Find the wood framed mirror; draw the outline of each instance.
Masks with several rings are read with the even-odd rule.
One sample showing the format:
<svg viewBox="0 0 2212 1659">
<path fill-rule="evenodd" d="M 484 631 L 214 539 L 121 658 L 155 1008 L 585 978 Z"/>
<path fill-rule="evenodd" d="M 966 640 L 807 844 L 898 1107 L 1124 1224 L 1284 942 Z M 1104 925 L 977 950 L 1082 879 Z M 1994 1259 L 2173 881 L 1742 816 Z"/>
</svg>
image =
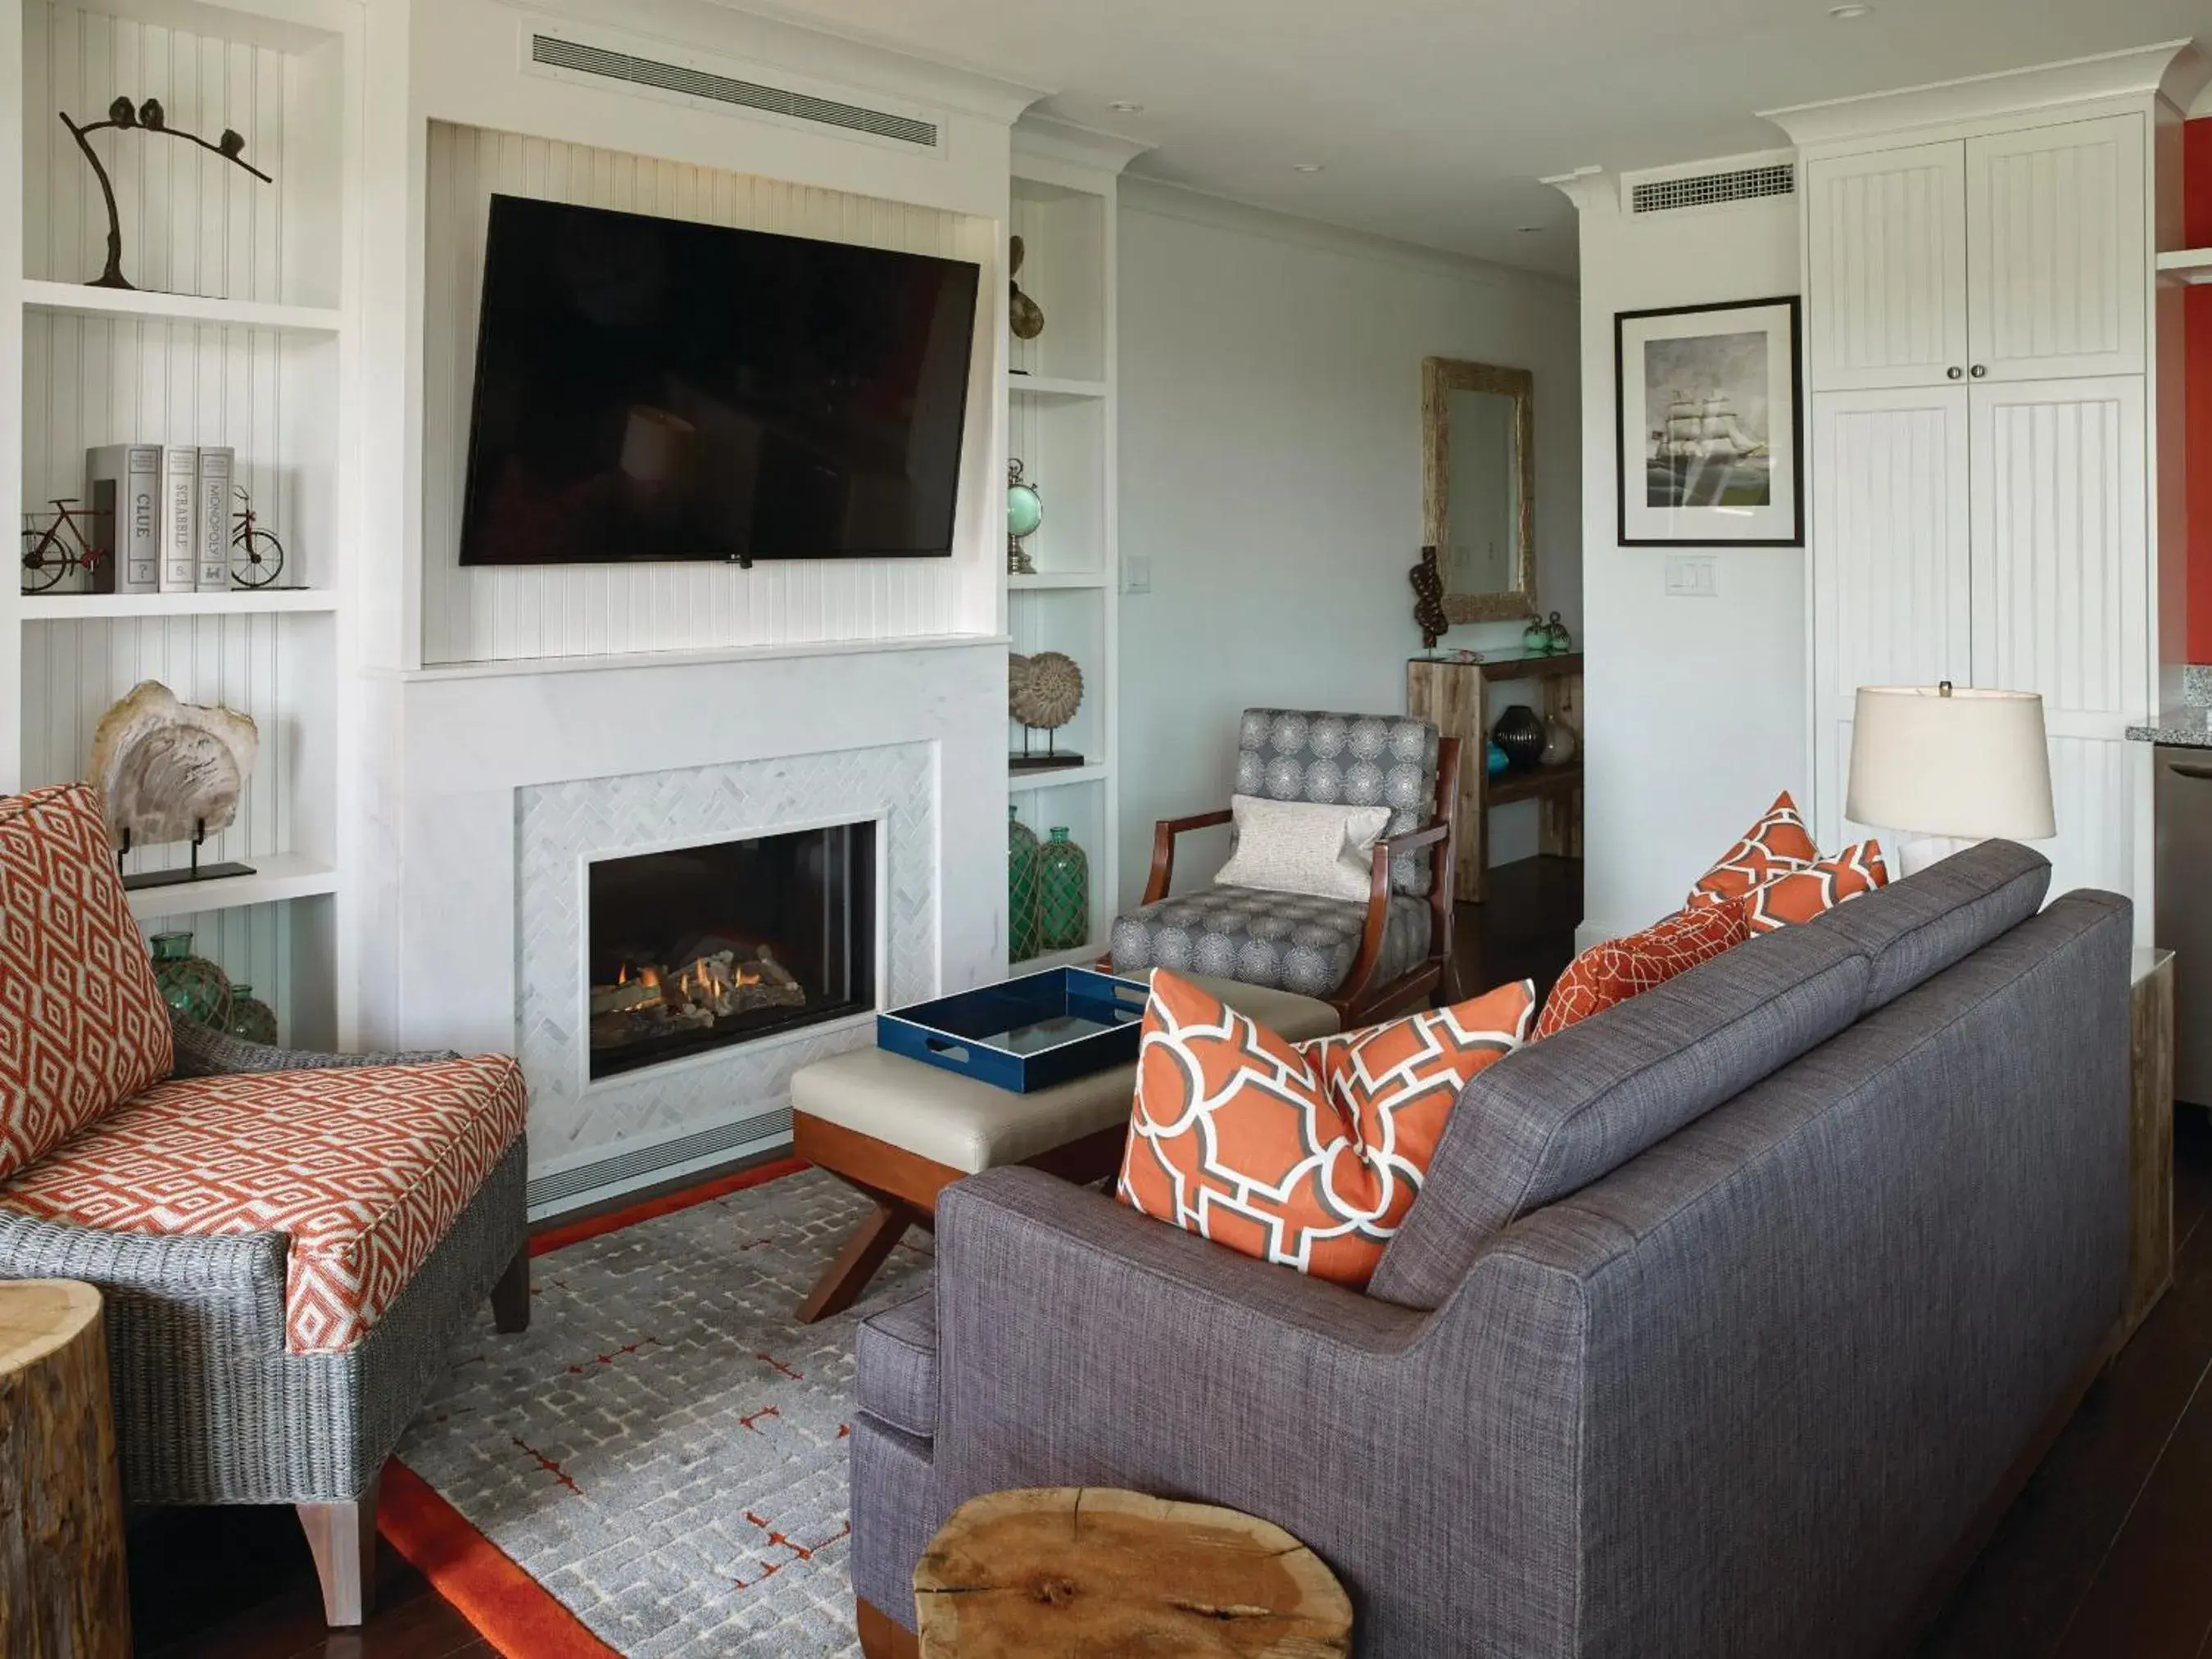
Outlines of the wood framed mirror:
<svg viewBox="0 0 2212 1659">
<path fill-rule="evenodd" d="M 1437 548 L 1446 614 L 1453 623 L 1516 619 L 1537 613 L 1533 545 L 1533 374 L 1528 370 L 1431 356 L 1423 362 L 1424 542 Z"/>
</svg>

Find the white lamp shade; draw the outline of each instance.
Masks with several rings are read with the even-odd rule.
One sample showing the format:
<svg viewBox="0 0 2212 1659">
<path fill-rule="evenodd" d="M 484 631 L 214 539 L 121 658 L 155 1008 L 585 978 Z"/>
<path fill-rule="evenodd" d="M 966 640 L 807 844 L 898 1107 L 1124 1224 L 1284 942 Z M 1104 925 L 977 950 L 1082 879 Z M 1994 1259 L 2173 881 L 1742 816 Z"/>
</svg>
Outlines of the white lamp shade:
<svg viewBox="0 0 2212 1659">
<path fill-rule="evenodd" d="M 1965 689 L 1863 686 L 1857 688 L 1845 813 L 1856 823 L 1931 836 L 2038 840 L 2056 835 L 2042 698 L 2034 693 Z"/>
</svg>

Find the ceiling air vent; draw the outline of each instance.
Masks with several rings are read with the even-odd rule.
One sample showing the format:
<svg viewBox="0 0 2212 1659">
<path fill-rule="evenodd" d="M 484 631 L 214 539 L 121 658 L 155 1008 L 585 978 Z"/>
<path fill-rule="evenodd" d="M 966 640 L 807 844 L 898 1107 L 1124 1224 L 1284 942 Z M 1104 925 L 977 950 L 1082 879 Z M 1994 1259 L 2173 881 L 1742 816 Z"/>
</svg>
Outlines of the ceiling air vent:
<svg viewBox="0 0 2212 1659">
<path fill-rule="evenodd" d="M 1632 190 L 1632 211 L 1638 214 L 1664 211 L 1790 194 L 1795 191 L 1794 164 L 1786 162 L 1710 173 L 1680 176 L 1637 185 Z"/>
<path fill-rule="evenodd" d="M 909 116 L 818 97 L 784 88 L 613 51 L 544 33 L 531 35 L 531 62 L 549 69 L 603 77 L 664 92 L 696 98 L 929 149 L 939 143 L 937 124 Z"/>
</svg>

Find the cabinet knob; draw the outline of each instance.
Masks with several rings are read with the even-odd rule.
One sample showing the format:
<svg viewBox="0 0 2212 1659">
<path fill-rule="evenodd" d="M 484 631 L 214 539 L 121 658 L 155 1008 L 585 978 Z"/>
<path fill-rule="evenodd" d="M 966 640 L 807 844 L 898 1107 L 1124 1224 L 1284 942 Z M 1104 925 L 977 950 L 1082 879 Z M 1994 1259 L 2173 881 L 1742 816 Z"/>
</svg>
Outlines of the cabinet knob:
<svg viewBox="0 0 2212 1659">
<path fill-rule="evenodd" d="M 1978 379 L 1985 377 L 1987 374 L 1987 369 L 1985 366 L 1981 364 L 1974 364 L 1970 371 L 1972 377 Z"/>
<path fill-rule="evenodd" d="M 1953 366 L 1946 369 L 1947 378 L 1952 380 L 1956 380 L 1963 377 L 1963 371 L 1960 367 Z"/>
</svg>

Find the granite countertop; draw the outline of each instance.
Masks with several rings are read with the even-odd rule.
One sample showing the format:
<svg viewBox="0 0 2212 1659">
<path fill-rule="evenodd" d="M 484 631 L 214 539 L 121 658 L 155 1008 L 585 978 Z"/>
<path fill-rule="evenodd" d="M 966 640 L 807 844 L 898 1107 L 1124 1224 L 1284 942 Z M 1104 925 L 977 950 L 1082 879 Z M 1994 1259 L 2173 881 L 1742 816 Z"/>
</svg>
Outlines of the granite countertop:
<svg viewBox="0 0 2212 1659">
<path fill-rule="evenodd" d="M 2212 749 L 2212 665 L 2188 665 L 2182 669 L 2184 703 L 2160 709 L 2152 725 L 2128 726 L 2126 735 L 2129 739 L 2166 745 Z"/>
</svg>

